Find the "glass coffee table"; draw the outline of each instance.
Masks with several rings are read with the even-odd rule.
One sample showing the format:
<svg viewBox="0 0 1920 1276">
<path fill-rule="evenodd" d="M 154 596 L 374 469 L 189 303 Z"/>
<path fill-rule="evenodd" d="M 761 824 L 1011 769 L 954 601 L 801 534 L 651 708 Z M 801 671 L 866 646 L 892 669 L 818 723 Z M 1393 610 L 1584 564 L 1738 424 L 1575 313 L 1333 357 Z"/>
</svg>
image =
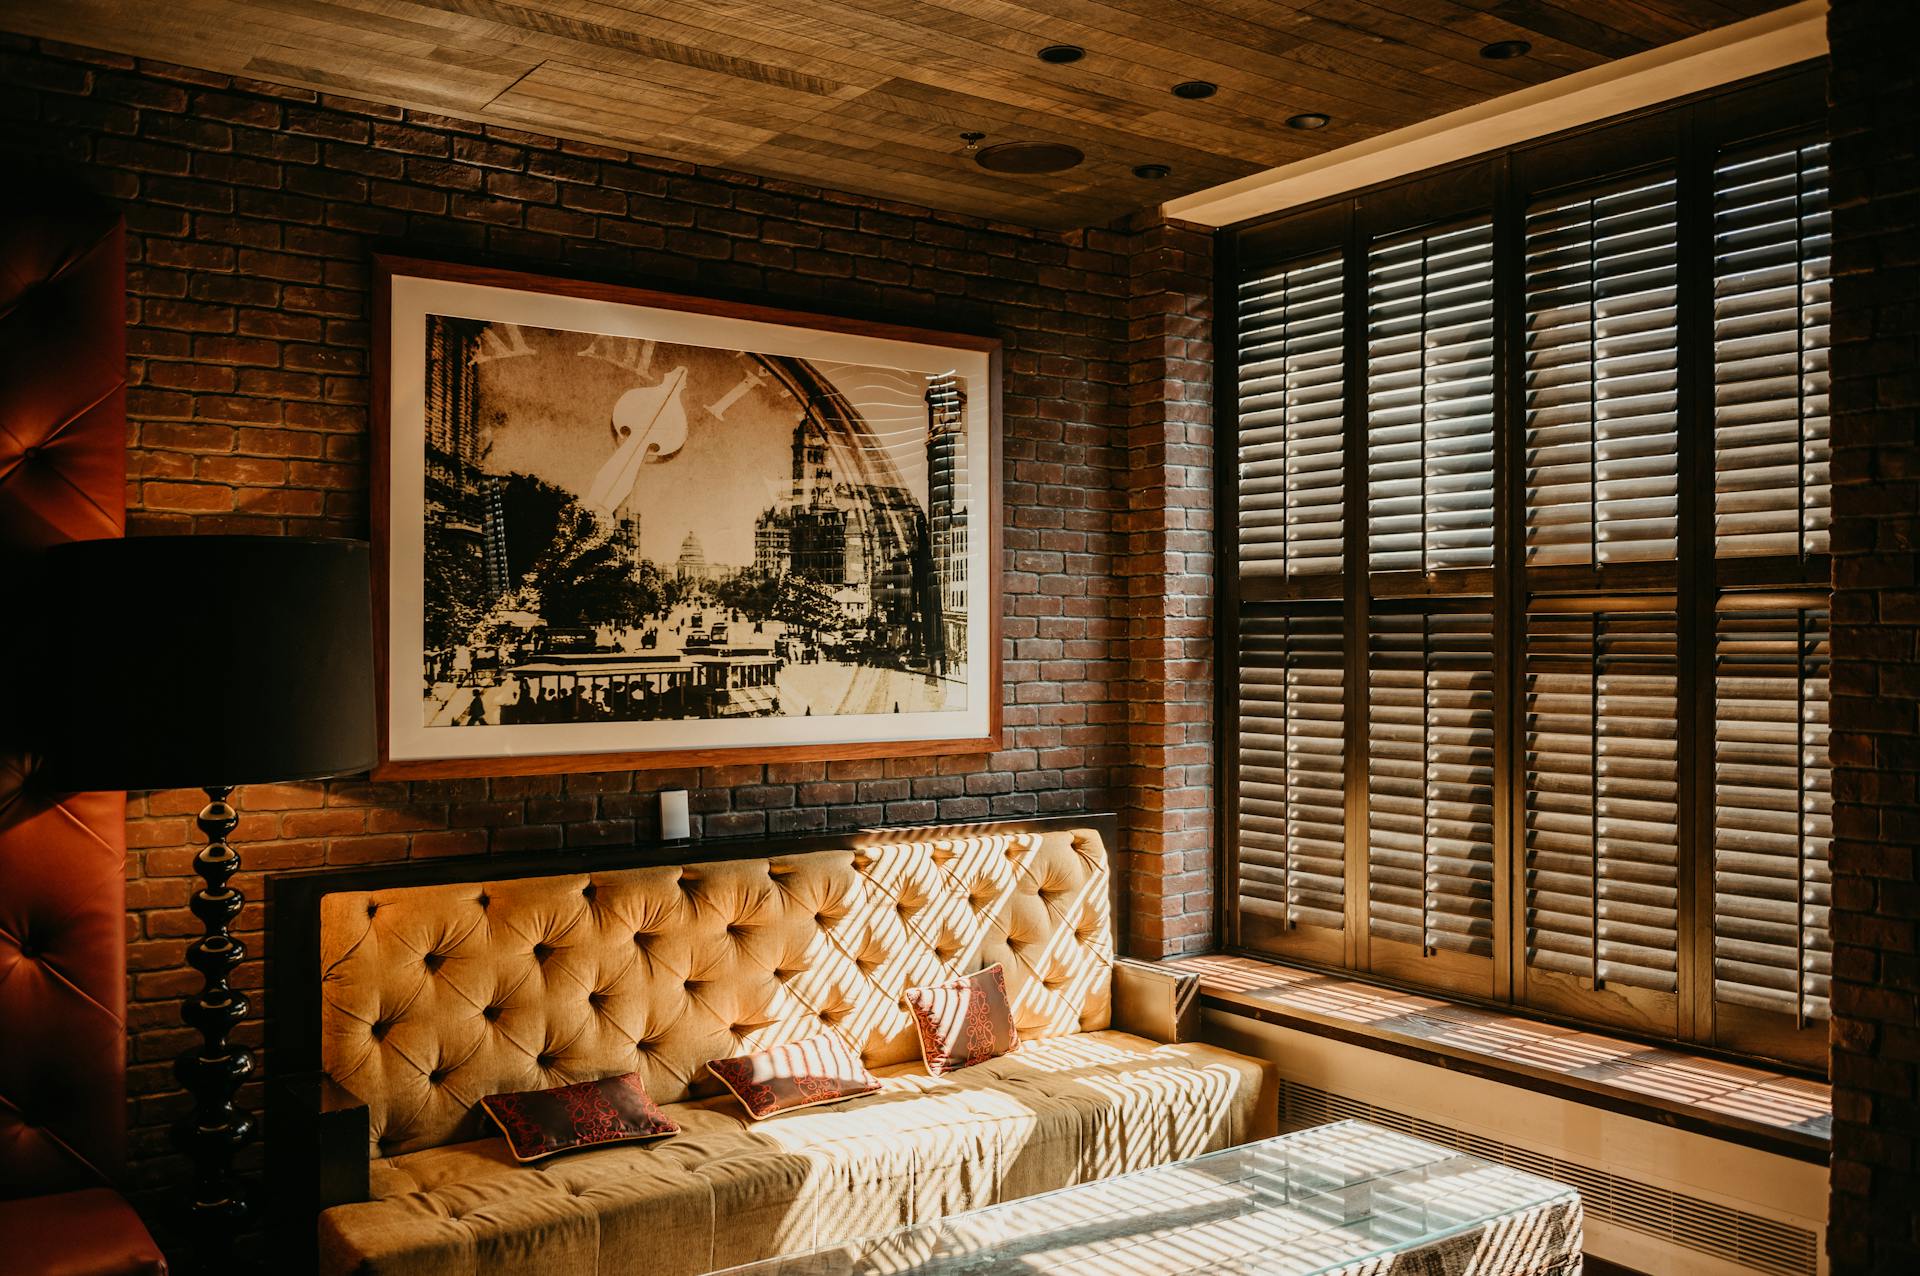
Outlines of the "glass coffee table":
<svg viewBox="0 0 1920 1276">
<path fill-rule="evenodd" d="M 726 1276 L 1020 1276 L 1054 1272 L 1083 1276 L 1325 1276 L 1411 1270 L 1430 1276 L 1577 1276 L 1581 1269 L 1583 1206 L 1574 1188 L 1360 1121 L 1343 1121 L 1191 1159 L 973 1211 L 886 1234 L 728 1269 Z M 1396 1259 L 1417 1254 L 1417 1261 L 1403 1269 Z"/>
</svg>

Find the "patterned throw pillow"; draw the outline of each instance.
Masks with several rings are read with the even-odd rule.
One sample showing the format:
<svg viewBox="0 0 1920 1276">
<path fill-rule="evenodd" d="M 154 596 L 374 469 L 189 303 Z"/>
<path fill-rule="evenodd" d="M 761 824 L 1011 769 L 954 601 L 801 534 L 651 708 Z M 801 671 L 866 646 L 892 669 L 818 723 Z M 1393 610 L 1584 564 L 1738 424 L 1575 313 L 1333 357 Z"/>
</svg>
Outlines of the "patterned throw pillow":
<svg viewBox="0 0 1920 1276">
<path fill-rule="evenodd" d="M 710 1061 L 707 1069 L 737 1097 L 753 1119 L 759 1120 L 780 1112 L 833 1103 L 876 1091 L 880 1084 L 840 1035 L 831 1032 L 745 1055 Z"/>
<path fill-rule="evenodd" d="M 516 1160 L 525 1163 L 577 1148 L 601 1144 L 657 1138 L 678 1133 L 680 1127 L 667 1118 L 648 1095 L 637 1072 L 621 1076 L 533 1091 L 499 1094 L 482 1099 L 482 1106 L 502 1131 Z"/>
<path fill-rule="evenodd" d="M 995 964 L 974 974 L 929 987 L 909 990 L 904 997 L 913 1015 L 926 1067 L 934 1076 L 987 1061 L 1012 1050 L 1019 1043 L 1002 966 Z"/>
</svg>

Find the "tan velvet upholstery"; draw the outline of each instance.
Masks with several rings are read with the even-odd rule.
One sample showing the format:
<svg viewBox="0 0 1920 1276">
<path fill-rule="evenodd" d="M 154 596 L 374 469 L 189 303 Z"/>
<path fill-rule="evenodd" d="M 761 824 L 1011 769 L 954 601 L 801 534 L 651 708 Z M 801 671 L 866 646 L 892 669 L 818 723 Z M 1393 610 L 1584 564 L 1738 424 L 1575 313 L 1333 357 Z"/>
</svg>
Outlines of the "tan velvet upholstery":
<svg viewBox="0 0 1920 1276">
<path fill-rule="evenodd" d="M 470 1276 L 503 1271 L 551 1276 L 599 1273 L 691 1274 L 862 1235 L 1190 1156 L 1271 1134 L 1276 1099 L 1268 1066 L 1206 1045 L 1161 1045 L 1111 1030 L 1024 1044 L 1018 1052 L 936 1079 L 915 1064 L 884 1067 L 882 1091 L 835 1106 L 802 1110 L 753 1124 L 730 1098 L 698 1100 L 665 1109 L 683 1134 L 651 1145 L 621 1145 L 520 1167 L 495 1137 L 378 1160 L 373 1167 L 374 1202 L 332 1208 L 321 1217 L 322 1272 L 398 1276 Z"/>
<path fill-rule="evenodd" d="M 321 1215 L 322 1271 L 441 1276 L 705 1271 L 1184 1157 L 1271 1133 L 1276 1111 L 1271 1067 L 1203 1044 L 1168 1045 L 1110 1029 L 1112 958 L 1106 851 L 1091 831 L 997 836 L 707 864 L 329 896 L 322 904 L 323 1057 L 328 1073 L 370 1106 L 373 1199 Z M 618 1145 L 519 1166 L 476 1116 L 480 1097 L 637 1070 L 683 1133 L 651 1145 Z M 817 1034 L 823 1025 L 846 1035 L 885 1084 L 876 1094 L 755 1122 L 704 1071 L 707 1060 Z M 1014 1053 L 938 1079 L 926 1075 L 901 998 L 905 989 L 1002 962 L 1023 1044 Z"/>
</svg>

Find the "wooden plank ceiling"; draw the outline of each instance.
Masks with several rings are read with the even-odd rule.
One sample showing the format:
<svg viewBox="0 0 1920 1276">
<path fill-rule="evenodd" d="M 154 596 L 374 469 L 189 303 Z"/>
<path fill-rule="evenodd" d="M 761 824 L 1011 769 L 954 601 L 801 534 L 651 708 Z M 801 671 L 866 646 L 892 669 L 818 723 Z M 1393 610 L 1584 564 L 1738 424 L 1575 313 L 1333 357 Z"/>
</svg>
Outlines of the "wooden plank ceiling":
<svg viewBox="0 0 1920 1276">
<path fill-rule="evenodd" d="M 0 0 L 1 29 L 737 170 L 1041 227 L 1102 225 L 1163 200 L 1305 157 L 1782 6 L 1782 0 L 889 0 L 63 0 Z M 961 133 L 985 133 L 984 146 L 1007 141 L 1061 141 L 1085 151 L 1086 162 L 1066 173 L 1028 176 L 988 173 L 970 161 Z M 1083 46 L 1085 58 L 1063 66 L 1040 61 L 1036 51 L 1056 42 Z M 1526 40 L 1532 51 L 1509 61 L 1481 57 L 1485 44 Z M 1219 85 L 1213 97 L 1186 101 L 1170 89 L 1192 79 Z M 1318 132 L 1284 127 L 1286 118 L 1311 111 L 1332 117 Z M 1168 167 L 1160 181 L 1134 175 L 1138 165 Z"/>
</svg>

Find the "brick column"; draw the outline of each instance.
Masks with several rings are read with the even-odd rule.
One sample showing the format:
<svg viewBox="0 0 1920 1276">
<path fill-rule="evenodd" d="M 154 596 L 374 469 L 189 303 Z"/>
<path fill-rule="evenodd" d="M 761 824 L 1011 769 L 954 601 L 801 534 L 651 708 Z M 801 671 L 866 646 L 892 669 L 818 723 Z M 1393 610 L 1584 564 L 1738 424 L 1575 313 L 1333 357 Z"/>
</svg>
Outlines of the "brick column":
<svg viewBox="0 0 1920 1276">
<path fill-rule="evenodd" d="M 1213 608 L 1212 241 L 1208 232 L 1185 224 L 1152 219 L 1135 230 L 1130 251 L 1127 507 L 1122 517 L 1127 614 L 1126 759 L 1125 801 L 1131 908 L 1130 950 L 1144 959 L 1202 951 L 1213 943 Z"/>
<path fill-rule="evenodd" d="M 1833 216 L 1832 478 L 1833 490 L 1832 760 L 1835 768 L 1833 1044 L 1834 1128 L 1828 1246 L 1835 1274 L 1920 1272 L 1920 1089 L 1920 893 L 1915 848 L 1920 841 L 1920 742 L 1920 439 L 1915 432 L 1920 393 L 1920 95 L 1909 5 L 1881 0 L 1833 0 L 1829 17 Z"/>
</svg>

